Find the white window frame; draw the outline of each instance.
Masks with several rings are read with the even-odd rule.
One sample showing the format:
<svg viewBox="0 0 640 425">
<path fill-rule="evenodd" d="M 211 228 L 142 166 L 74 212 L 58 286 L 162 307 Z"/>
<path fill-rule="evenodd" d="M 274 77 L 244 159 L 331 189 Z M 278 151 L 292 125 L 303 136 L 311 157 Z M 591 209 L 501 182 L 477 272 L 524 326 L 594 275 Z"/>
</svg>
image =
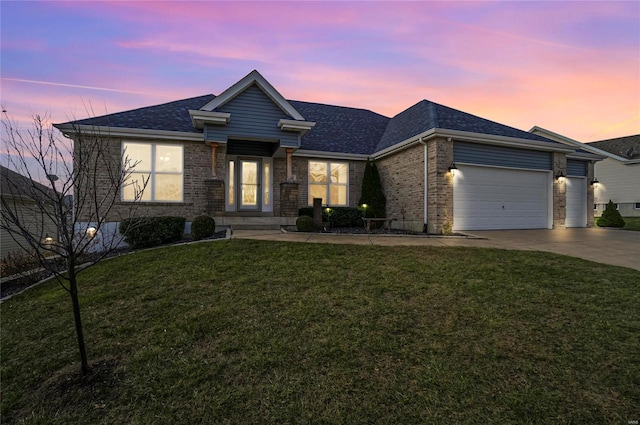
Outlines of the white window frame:
<svg viewBox="0 0 640 425">
<path fill-rule="evenodd" d="M 640 210 L 640 202 L 634 202 L 634 209 Z"/>
<path fill-rule="evenodd" d="M 138 202 L 155 203 L 184 203 L 184 145 L 180 144 L 161 143 L 157 143 L 133 141 L 125 141 L 127 140 L 121 142 L 121 156 L 123 159 L 127 156 L 125 144 L 134 145 L 132 144 L 151 146 L 151 162 L 149 171 L 137 171 L 134 166 L 132 170 L 133 172 L 149 173 L 149 180 L 145 189 L 145 191 L 149 190 L 151 194 L 150 199 L 140 200 Z M 156 171 L 155 158 L 156 160 L 156 150 L 158 146 L 177 147 L 181 148 L 182 163 L 180 164 L 181 168 L 181 172 L 176 172 Z M 156 175 L 180 175 L 180 200 L 156 200 L 155 188 L 156 182 Z M 121 195 L 120 197 L 122 202 L 135 202 L 135 200 L 124 198 L 124 190 L 121 190 Z"/>
<path fill-rule="evenodd" d="M 335 207 L 349 206 L 349 187 L 350 183 L 349 178 L 349 161 L 337 161 L 321 160 L 309 159 L 307 166 L 307 191 L 308 205 L 313 205 L 313 201 L 309 199 L 310 189 L 312 185 L 318 186 L 322 185 L 326 185 L 324 201 L 326 206 L 337 206 Z M 327 174 L 327 182 L 311 182 L 310 178 L 311 162 L 326 164 Z M 331 164 L 340 164 L 346 166 L 347 179 L 346 183 L 331 183 Z M 330 204 L 330 190 L 331 186 L 341 186 L 346 187 L 346 200 L 345 204 Z"/>
</svg>

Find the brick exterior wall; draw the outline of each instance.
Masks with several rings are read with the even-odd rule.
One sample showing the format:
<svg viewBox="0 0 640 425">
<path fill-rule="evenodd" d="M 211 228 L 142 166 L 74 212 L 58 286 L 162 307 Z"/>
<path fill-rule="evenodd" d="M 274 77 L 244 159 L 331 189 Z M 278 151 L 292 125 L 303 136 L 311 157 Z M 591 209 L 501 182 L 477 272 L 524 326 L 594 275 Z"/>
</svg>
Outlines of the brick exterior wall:
<svg viewBox="0 0 640 425">
<path fill-rule="evenodd" d="M 553 154 L 553 228 L 565 228 L 566 210 L 566 184 L 565 179 L 555 179 L 559 172 L 566 176 L 567 172 L 566 163 L 566 155 L 563 153 L 554 153 Z"/>
<path fill-rule="evenodd" d="M 135 206 L 135 216 L 159 216 L 174 215 L 186 217 L 189 222 L 198 215 L 207 214 L 208 206 L 208 198 L 206 180 L 211 180 L 212 172 L 212 154 L 209 146 L 201 142 L 187 142 L 179 140 L 120 138 L 110 138 L 104 140 L 107 147 L 105 160 L 109 160 L 112 167 L 119 167 L 121 158 L 121 147 L 123 141 L 147 143 L 181 144 L 184 148 L 183 202 L 176 203 L 170 202 L 145 202 L 133 203 L 117 201 L 106 218 L 110 221 L 119 221 L 123 218 L 129 216 L 131 209 Z M 98 172 L 98 183 L 97 187 L 98 197 L 105 196 L 111 186 L 106 176 Z M 222 170 L 224 166 L 224 149 L 220 150 L 217 163 L 218 170 Z M 74 149 L 79 150 L 79 143 L 74 143 Z M 80 215 L 78 219 L 83 220 L 88 218 Z"/>
<path fill-rule="evenodd" d="M 386 216 L 398 220 L 392 224 L 396 228 L 404 228 L 414 231 L 422 231 L 424 226 L 424 145 L 416 145 L 380 159 L 376 162 L 380 174 L 382 185 L 387 201 Z"/>
<path fill-rule="evenodd" d="M 216 173 L 214 178 L 212 170 L 212 146 L 202 142 L 192 142 L 179 140 L 120 138 L 107 138 L 103 140 L 107 147 L 105 159 L 116 169 L 120 166 L 122 141 L 146 143 L 179 144 L 184 147 L 183 202 L 176 203 L 168 202 L 145 202 L 133 203 L 117 201 L 107 217 L 108 221 L 118 221 L 130 215 L 130 211 L 135 207 L 135 216 L 162 216 L 173 215 L 185 217 L 189 222 L 199 215 L 223 216 L 228 215 L 225 211 L 226 187 L 226 168 L 227 158 L 225 145 L 220 143 L 217 150 Z M 308 206 L 308 161 L 313 158 L 293 157 L 292 169 L 296 180 L 294 185 L 280 185 L 286 182 L 286 160 L 282 158 L 273 158 L 273 207 L 274 215 L 282 214 L 283 217 L 296 217 L 300 207 Z M 365 161 L 341 161 L 349 163 L 349 206 L 356 206 L 360 196 Z M 98 196 L 104 196 L 111 186 L 106 176 L 98 173 Z M 79 216 L 80 221 L 87 218 Z M 75 143 L 75 147 L 79 148 L 79 143 Z"/>
<path fill-rule="evenodd" d="M 225 212 L 225 182 L 221 179 L 208 179 L 203 181 L 206 187 L 207 201 L 207 210 L 206 208 L 207 215 L 214 216 L 223 216 Z"/>
<path fill-rule="evenodd" d="M 428 198 L 427 202 L 428 212 L 428 223 L 427 232 L 436 234 L 447 233 L 453 228 L 453 176 L 447 171 L 453 160 L 453 142 L 443 138 L 435 138 L 427 142 L 428 158 L 427 170 L 428 178 Z"/>
<path fill-rule="evenodd" d="M 280 209 L 279 209 L 281 217 L 298 217 L 298 200 L 299 184 L 295 182 L 281 182 L 280 185 Z"/>
</svg>

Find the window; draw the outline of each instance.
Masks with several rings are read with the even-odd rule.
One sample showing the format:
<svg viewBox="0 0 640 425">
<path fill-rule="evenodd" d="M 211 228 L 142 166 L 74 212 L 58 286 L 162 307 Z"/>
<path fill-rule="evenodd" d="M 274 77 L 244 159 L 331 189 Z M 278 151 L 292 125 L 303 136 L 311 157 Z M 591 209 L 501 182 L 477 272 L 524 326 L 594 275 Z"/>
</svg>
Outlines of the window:
<svg viewBox="0 0 640 425">
<path fill-rule="evenodd" d="M 309 161 L 309 173 L 308 180 L 309 184 L 308 191 L 308 203 L 312 206 L 314 198 L 322 198 L 322 203 L 326 205 L 339 206 L 348 206 L 348 163 L 340 162 Z"/>
<path fill-rule="evenodd" d="M 635 204 L 634 202 L 634 209 L 640 209 L 640 202 L 636 202 Z"/>
<path fill-rule="evenodd" d="M 135 165 L 129 178 L 124 184 L 122 195 L 122 201 L 134 201 L 138 192 L 143 191 L 139 200 L 149 202 L 183 202 L 183 145 L 128 142 L 122 143 L 123 157 L 129 160 L 126 166 Z"/>
</svg>

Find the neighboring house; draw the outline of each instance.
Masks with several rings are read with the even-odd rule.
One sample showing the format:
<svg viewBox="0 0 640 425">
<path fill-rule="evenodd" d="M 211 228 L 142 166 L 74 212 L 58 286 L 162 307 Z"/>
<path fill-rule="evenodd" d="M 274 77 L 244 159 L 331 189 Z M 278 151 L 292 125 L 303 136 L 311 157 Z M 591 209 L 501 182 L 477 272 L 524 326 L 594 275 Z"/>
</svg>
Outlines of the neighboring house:
<svg viewBox="0 0 640 425">
<path fill-rule="evenodd" d="M 59 130 L 80 144 L 88 134 L 110 139 L 112 160 L 119 161 L 122 152 L 139 162 L 131 181 L 149 179 L 138 213 L 146 215 L 179 215 L 191 220 L 202 213 L 215 216 L 217 225 L 275 227 L 294 224 L 300 208 L 312 205 L 313 198 L 322 198 L 325 206 L 357 206 L 366 160 L 376 160 L 387 200 L 387 217 L 398 218 L 396 225 L 437 234 L 451 227 L 455 230 L 550 228 L 570 226 L 591 226 L 593 222 L 593 189 L 587 182 L 593 178 L 593 164 L 599 157 L 555 141 L 425 100 L 390 118 L 368 110 L 307 102 L 287 100 L 255 70 L 218 96 L 208 95 L 56 125 Z M 121 193 L 121 202 L 113 212 L 126 208 L 134 197 L 133 184 Z M 575 192 L 583 202 L 567 204 L 567 198 Z M 577 185 L 561 176 L 574 175 Z"/>
<path fill-rule="evenodd" d="M 589 147 L 594 147 L 602 151 L 606 157 L 604 161 L 596 163 L 595 174 L 599 182 L 595 190 L 595 216 L 601 215 L 610 199 L 614 202 L 623 217 L 640 216 L 640 134 L 630 136 L 587 143 Z"/>
<path fill-rule="evenodd" d="M 593 207 L 595 216 L 600 216 L 610 200 L 614 202 L 623 217 L 640 216 L 640 135 L 636 135 L 587 143 L 579 142 L 535 126 L 531 131 L 537 134 L 574 146 L 579 147 L 583 150 L 599 156 L 603 159 L 595 164 L 594 176 L 597 182 L 594 186 L 594 198 Z"/>
<path fill-rule="evenodd" d="M 41 208 L 36 203 L 39 194 L 47 194 L 53 190 L 21 174 L 0 165 L 0 185 L 2 201 L 0 205 L 3 216 L 5 212 L 5 202 L 10 210 L 31 234 L 38 235 L 43 240 L 47 237 L 51 237 L 53 241 L 58 239 L 58 230 L 56 225 L 43 214 Z M 28 244 L 24 238 L 14 233 L 13 238 L 8 230 L 1 228 L 0 233 L 0 259 L 5 259 L 10 252 L 24 252 L 23 247 L 27 248 Z M 2 224 L 17 231 L 18 228 L 2 220 Z"/>
</svg>

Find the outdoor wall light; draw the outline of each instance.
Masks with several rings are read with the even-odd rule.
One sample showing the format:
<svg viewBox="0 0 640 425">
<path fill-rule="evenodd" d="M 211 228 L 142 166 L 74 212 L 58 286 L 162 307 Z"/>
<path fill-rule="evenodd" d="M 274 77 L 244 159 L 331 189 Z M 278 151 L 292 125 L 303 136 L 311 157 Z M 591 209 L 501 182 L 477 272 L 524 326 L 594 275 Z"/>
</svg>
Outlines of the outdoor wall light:
<svg viewBox="0 0 640 425">
<path fill-rule="evenodd" d="M 556 176 L 556 180 L 561 181 L 563 180 L 565 176 L 564 172 L 560 171 L 559 171 Z"/>
<path fill-rule="evenodd" d="M 51 237 L 47 234 L 44 239 L 44 243 L 47 244 L 52 244 L 54 240 L 53 239 L 52 237 Z"/>
<path fill-rule="evenodd" d="M 86 229 L 86 233 L 89 238 L 92 239 L 94 238 L 97 232 L 97 230 L 95 227 L 91 226 Z"/>
<path fill-rule="evenodd" d="M 368 208 L 368 204 L 364 203 L 366 204 L 361 204 L 361 208 L 366 209 Z"/>
<path fill-rule="evenodd" d="M 452 162 L 450 166 L 448 168 L 448 172 L 450 172 L 453 177 L 455 174 L 455 170 L 457 170 L 458 169 L 455 163 L 456 162 Z"/>
<path fill-rule="evenodd" d="M 599 183 L 598 179 L 594 177 L 594 179 L 589 183 L 595 188 L 597 188 Z"/>
</svg>

